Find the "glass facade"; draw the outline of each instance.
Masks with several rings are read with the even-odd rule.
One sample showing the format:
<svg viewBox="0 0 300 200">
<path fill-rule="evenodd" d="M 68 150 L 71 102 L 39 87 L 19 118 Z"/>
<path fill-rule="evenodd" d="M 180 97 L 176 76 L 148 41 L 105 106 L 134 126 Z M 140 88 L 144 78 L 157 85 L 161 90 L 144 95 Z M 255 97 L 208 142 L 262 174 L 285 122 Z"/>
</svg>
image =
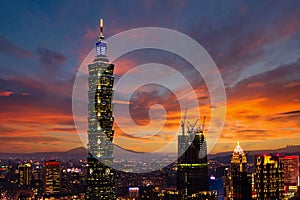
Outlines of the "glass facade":
<svg viewBox="0 0 300 200">
<path fill-rule="evenodd" d="M 110 167 L 113 163 L 113 139 L 114 133 L 113 126 L 114 120 L 112 102 L 114 77 L 113 75 L 114 65 L 109 63 L 108 57 L 106 55 L 106 51 L 107 45 L 101 32 L 101 36 L 96 44 L 96 56 L 92 64 L 88 65 L 89 76 L 88 79 L 88 125 L 88 149 L 89 153 L 88 158 L 87 186 L 85 198 L 88 199 L 104 199 L 111 200 L 116 199 L 114 170 Z"/>
</svg>

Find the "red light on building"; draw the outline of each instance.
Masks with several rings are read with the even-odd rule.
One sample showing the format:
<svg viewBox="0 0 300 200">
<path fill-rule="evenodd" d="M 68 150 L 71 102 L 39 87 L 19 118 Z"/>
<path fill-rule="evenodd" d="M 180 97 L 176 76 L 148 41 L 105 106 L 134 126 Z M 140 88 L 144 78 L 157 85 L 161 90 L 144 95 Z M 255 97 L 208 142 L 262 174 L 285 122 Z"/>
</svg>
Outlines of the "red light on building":
<svg viewBox="0 0 300 200">
<path fill-rule="evenodd" d="M 294 155 L 292 156 L 285 156 L 282 158 L 289 159 L 299 159 L 299 156 L 298 155 Z"/>
<path fill-rule="evenodd" d="M 45 164 L 45 166 L 60 166 L 60 162 L 58 161 L 46 161 Z"/>
<path fill-rule="evenodd" d="M 45 164 L 44 175 L 44 188 L 45 194 L 50 195 L 54 194 L 58 194 L 60 192 L 61 182 L 61 177 L 60 170 L 61 163 L 58 161 L 51 160 L 49 161 L 45 161 L 44 166 Z"/>
</svg>

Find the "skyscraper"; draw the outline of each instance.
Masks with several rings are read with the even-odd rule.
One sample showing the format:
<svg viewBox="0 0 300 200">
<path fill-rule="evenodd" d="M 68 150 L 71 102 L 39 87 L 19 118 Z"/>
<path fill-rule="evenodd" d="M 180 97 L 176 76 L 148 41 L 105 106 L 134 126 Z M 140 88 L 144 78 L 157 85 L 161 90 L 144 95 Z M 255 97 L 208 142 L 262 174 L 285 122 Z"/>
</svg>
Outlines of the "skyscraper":
<svg viewBox="0 0 300 200">
<path fill-rule="evenodd" d="M 206 141 L 204 135 L 203 130 L 198 129 L 194 131 L 193 126 L 188 132 L 188 134 L 184 134 L 184 128 L 182 134 L 178 136 L 178 153 L 177 176 L 177 188 L 183 196 L 190 196 L 197 193 L 209 190 L 209 185 L 207 157 L 207 148 Z"/>
<path fill-rule="evenodd" d="M 259 155 L 255 156 L 255 168 L 254 185 L 256 194 L 256 198 L 254 199 L 261 200 L 279 200 L 283 199 L 284 183 L 284 179 L 283 164 L 280 160 L 278 156 L 264 155 Z"/>
<path fill-rule="evenodd" d="M 31 184 L 32 176 L 31 171 L 32 173 L 32 168 L 30 163 L 25 163 L 27 164 L 21 165 L 18 166 L 19 172 L 19 185 L 22 186 L 29 186 Z"/>
<path fill-rule="evenodd" d="M 292 192 L 296 192 L 298 188 L 299 184 L 299 156 L 297 155 L 293 155 L 295 156 L 288 156 L 280 157 L 280 161 L 283 163 L 284 175 L 284 187 L 285 193 Z"/>
<path fill-rule="evenodd" d="M 103 22 L 101 18 L 100 23 L 100 33 L 99 38 L 96 44 L 96 55 L 92 64 L 88 65 L 89 76 L 88 79 L 88 97 L 89 101 L 88 106 L 88 149 L 89 153 L 88 158 L 88 169 L 87 180 L 86 199 L 104 199 L 111 200 L 116 199 L 114 170 L 110 167 L 113 162 L 113 139 L 114 131 L 112 130 L 114 119 L 112 115 L 112 101 L 114 77 L 113 75 L 114 65 L 110 64 L 106 54 L 107 44 L 104 40 L 103 31 Z"/>
<path fill-rule="evenodd" d="M 251 174 L 247 174 L 247 160 L 246 156 L 238 142 L 233 152 L 230 165 L 230 174 L 229 178 L 230 188 L 229 198 L 233 200 L 243 200 L 250 199 L 252 198 L 251 183 L 251 178 L 252 180 Z"/>
<path fill-rule="evenodd" d="M 60 192 L 61 182 L 60 183 L 61 179 L 60 168 L 61 165 L 59 161 L 51 160 L 50 161 L 46 161 L 44 165 L 44 191 L 46 195 L 58 194 Z"/>
</svg>

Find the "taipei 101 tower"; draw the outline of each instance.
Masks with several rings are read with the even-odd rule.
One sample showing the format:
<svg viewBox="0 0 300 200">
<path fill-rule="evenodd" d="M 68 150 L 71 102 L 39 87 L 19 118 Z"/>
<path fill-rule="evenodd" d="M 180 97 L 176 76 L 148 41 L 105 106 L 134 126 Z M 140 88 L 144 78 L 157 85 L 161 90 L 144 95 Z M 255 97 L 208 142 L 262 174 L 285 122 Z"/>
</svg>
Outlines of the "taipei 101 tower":
<svg viewBox="0 0 300 200">
<path fill-rule="evenodd" d="M 106 57 L 107 44 L 104 40 L 103 31 L 103 21 L 101 18 L 100 23 L 100 32 L 98 40 L 96 43 L 96 55 L 93 61 L 93 63 L 88 65 L 89 76 L 88 79 L 88 152 L 89 152 L 87 160 L 88 160 L 87 185 L 85 199 L 89 199 L 94 200 L 98 199 L 103 200 L 111 200 L 116 199 L 116 193 L 114 171 L 111 167 L 113 163 L 113 139 L 114 133 L 113 126 L 114 118 L 112 114 L 112 101 L 114 77 L 113 75 L 114 65 L 110 63 L 107 56 Z"/>
</svg>

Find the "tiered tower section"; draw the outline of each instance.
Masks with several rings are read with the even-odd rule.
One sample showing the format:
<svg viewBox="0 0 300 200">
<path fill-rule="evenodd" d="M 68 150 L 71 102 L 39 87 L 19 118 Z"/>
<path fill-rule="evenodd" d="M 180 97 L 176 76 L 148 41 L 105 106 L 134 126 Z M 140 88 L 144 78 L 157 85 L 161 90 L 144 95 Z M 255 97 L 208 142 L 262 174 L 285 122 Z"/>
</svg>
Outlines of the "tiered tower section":
<svg viewBox="0 0 300 200">
<path fill-rule="evenodd" d="M 88 158 L 88 169 L 87 180 L 86 199 L 96 199 L 111 200 L 116 199 L 114 170 L 110 167 L 113 163 L 113 138 L 114 134 L 113 125 L 114 120 L 112 102 L 114 77 L 113 75 L 114 65 L 109 63 L 108 57 L 106 56 L 107 44 L 104 40 L 103 31 L 103 22 L 101 19 L 100 24 L 100 33 L 99 38 L 96 44 L 96 55 L 92 64 L 88 65 L 89 76 L 88 81 L 88 101 L 89 99 L 88 108 L 88 149 L 89 153 Z"/>
</svg>

